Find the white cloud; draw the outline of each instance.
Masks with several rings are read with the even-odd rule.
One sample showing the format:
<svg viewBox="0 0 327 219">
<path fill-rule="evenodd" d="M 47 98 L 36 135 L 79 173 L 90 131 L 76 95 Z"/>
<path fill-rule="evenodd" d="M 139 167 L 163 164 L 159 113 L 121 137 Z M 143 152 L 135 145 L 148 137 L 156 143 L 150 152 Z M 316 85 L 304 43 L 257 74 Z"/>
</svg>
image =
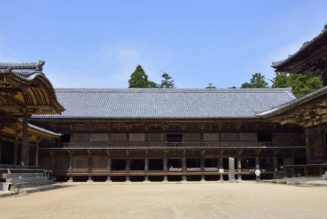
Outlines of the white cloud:
<svg viewBox="0 0 327 219">
<path fill-rule="evenodd" d="M 0 35 L 0 62 L 16 62 L 17 60 L 17 58 L 15 58 L 15 51 L 11 48 L 8 45 L 8 43 L 5 37 Z"/>
<path fill-rule="evenodd" d="M 45 72 L 55 87 L 90 87 L 113 88 L 120 88 L 128 86 L 128 81 L 132 72 L 133 72 L 138 64 L 142 65 L 150 80 L 152 80 L 159 83 L 161 71 L 165 65 L 167 57 L 164 57 L 163 53 L 158 54 L 157 50 L 145 45 L 120 45 L 106 44 L 97 49 L 95 49 L 86 56 L 78 56 L 71 58 L 69 63 L 62 63 L 62 65 L 69 65 L 61 67 L 49 64 L 46 68 Z M 60 69 L 64 69 L 64 71 L 58 70 Z"/>
<path fill-rule="evenodd" d="M 99 55 L 101 62 L 103 66 L 103 70 L 107 76 L 108 82 L 109 87 L 126 87 L 128 83 L 128 80 L 131 74 L 135 69 L 137 65 L 142 65 L 148 76 L 150 80 L 159 81 L 160 70 L 163 65 L 163 59 L 162 55 L 158 56 L 157 52 L 149 47 L 144 45 L 142 46 L 130 46 L 104 45 L 99 51 Z"/>
</svg>

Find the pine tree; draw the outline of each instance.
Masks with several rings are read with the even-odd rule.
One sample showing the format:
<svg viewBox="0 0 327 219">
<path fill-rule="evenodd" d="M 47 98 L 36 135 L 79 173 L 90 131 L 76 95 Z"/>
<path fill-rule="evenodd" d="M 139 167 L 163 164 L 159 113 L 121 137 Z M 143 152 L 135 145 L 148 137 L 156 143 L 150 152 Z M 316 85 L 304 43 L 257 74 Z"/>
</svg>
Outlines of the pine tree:
<svg viewBox="0 0 327 219">
<path fill-rule="evenodd" d="M 213 83 L 209 83 L 206 88 L 207 89 L 216 89 L 216 86 L 213 85 Z"/>
<path fill-rule="evenodd" d="M 254 73 L 252 76 L 251 80 L 250 78 L 250 83 L 247 82 L 242 84 L 241 87 L 242 88 L 268 88 L 268 84 L 265 80 L 265 76 L 260 73 Z"/>
<path fill-rule="evenodd" d="M 129 88 L 153 88 L 157 87 L 157 84 L 154 82 L 149 80 L 147 75 L 143 69 L 141 65 L 138 65 L 135 70 L 132 74 L 129 80 Z"/>
<path fill-rule="evenodd" d="M 162 75 L 163 80 L 162 78 L 161 83 L 159 87 L 162 88 L 173 88 L 175 87 L 174 80 L 172 80 L 172 78 L 169 74 L 164 72 Z"/>
</svg>

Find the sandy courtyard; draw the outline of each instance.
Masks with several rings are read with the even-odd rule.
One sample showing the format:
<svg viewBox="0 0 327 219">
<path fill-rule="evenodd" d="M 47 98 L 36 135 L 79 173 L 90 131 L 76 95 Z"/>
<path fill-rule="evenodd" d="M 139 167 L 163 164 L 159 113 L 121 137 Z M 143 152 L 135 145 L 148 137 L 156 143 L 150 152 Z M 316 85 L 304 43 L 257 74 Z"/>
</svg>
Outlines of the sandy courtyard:
<svg viewBox="0 0 327 219">
<path fill-rule="evenodd" d="M 34 193 L 23 196 L 4 198 L 0 199 L 0 218 L 107 218 L 205 218 L 247 218 L 251 219 L 260 218 L 327 218 L 327 187 L 313 188 L 267 184 L 258 184 L 251 182 L 243 183 L 213 183 L 155 184 L 129 184 L 107 185 L 101 184 L 72 186 L 44 192 Z"/>
</svg>

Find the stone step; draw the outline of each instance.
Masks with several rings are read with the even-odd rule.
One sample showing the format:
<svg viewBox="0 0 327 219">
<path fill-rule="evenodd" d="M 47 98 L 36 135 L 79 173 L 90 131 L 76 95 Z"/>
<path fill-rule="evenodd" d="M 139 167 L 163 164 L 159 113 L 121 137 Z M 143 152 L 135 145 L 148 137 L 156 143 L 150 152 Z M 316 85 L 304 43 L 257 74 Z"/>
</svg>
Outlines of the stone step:
<svg viewBox="0 0 327 219">
<path fill-rule="evenodd" d="M 61 186 L 54 184 L 50 184 L 46 185 L 42 185 L 30 188 L 23 188 L 19 190 L 19 194 L 27 194 L 35 192 L 44 191 L 48 190 L 53 189 L 59 188 Z"/>
<path fill-rule="evenodd" d="M 31 182 L 26 182 L 15 184 L 14 183 L 13 189 L 16 189 L 14 188 L 21 190 L 19 189 L 27 188 L 31 188 L 39 186 L 48 185 L 50 185 L 54 183 L 54 181 L 52 180 L 50 180 L 46 179 L 48 180 L 43 180 Z"/>
<path fill-rule="evenodd" d="M 6 181 L 8 183 L 16 184 L 17 183 L 27 182 L 31 182 L 43 180 L 47 180 L 49 178 L 46 176 L 36 176 L 32 177 L 23 177 L 11 178 L 7 178 Z"/>
<path fill-rule="evenodd" d="M 9 191 L 10 187 L 11 184 L 6 182 L 0 182 L 0 191 Z"/>
<path fill-rule="evenodd" d="M 12 178 L 25 177 L 29 177 L 44 176 L 44 174 L 42 173 L 36 172 L 38 173 L 33 172 L 31 173 L 4 173 L 2 174 L 2 178 Z"/>
</svg>

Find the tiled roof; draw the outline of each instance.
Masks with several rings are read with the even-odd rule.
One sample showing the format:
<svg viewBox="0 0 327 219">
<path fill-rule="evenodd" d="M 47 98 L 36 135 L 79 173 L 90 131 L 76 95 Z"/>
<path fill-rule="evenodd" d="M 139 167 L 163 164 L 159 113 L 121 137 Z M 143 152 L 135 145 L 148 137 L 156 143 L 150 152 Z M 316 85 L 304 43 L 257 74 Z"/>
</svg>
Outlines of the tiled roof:
<svg viewBox="0 0 327 219">
<path fill-rule="evenodd" d="M 32 84 L 30 83 L 37 80 L 40 85 L 40 82 L 44 85 L 46 90 L 49 94 L 50 98 L 54 101 L 48 101 L 53 103 L 52 104 L 53 109 L 55 109 L 55 113 L 59 113 L 63 111 L 64 109 L 61 105 L 57 100 L 54 89 L 51 83 L 43 72 L 43 67 L 45 63 L 44 61 L 37 61 L 39 62 L 23 63 L 0 63 L 0 75 L 3 74 L 5 79 L 5 77 L 9 78 L 13 77 L 15 79 L 19 79 L 21 83 L 22 84 L 17 86 L 22 86 L 23 84 L 27 85 Z"/>
<path fill-rule="evenodd" d="M 67 119 L 71 118 L 92 119 L 96 118 L 119 119 L 199 119 L 222 118 L 255 118 L 257 112 L 261 112 L 282 104 L 291 101 L 295 98 L 289 89 L 160 89 L 155 89 L 56 89 L 57 96 L 59 101 L 64 107 L 67 110 L 60 115 L 35 115 L 31 118 L 50 118 Z"/>
<path fill-rule="evenodd" d="M 37 61 L 39 62 L 23 63 L 0 63 L 0 73 L 12 73 L 26 80 L 30 80 L 34 78 L 39 75 L 43 75 L 44 77 L 46 76 L 42 73 L 43 67 L 43 65 L 46 63 L 43 61 Z"/>
<path fill-rule="evenodd" d="M 279 105 L 281 106 L 276 106 L 268 110 L 258 113 L 257 112 L 257 116 L 265 118 L 268 118 L 294 108 L 300 105 L 318 97 L 322 96 L 327 94 L 327 86 L 326 86 L 307 94 L 303 96 L 286 103 Z"/>
<path fill-rule="evenodd" d="M 309 50 L 309 52 L 311 47 L 312 47 L 320 41 L 324 39 L 326 43 L 327 35 L 327 28 L 324 28 L 319 35 L 318 35 L 312 39 L 312 40 L 305 43 L 303 45 L 297 52 L 291 55 L 289 55 L 289 57 L 284 60 L 280 61 L 272 62 L 272 67 L 277 69 L 278 70 L 283 67 L 283 65 L 289 62 L 290 62 L 297 57 Z M 312 54 L 310 53 L 309 53 L 310 55 Z"/>
</svg>

